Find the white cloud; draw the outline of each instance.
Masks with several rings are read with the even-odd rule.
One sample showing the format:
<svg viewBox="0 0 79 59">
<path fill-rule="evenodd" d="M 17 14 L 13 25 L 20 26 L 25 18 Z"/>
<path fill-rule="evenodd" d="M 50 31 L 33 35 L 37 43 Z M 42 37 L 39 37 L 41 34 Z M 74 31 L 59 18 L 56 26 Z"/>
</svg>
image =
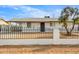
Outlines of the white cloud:
<svg viewBox="0 0 79 59">
<path fill-rule="evenodd" d="M 60 14 L 62 10 L 63 9 L 57 9 L 57 11 L 56 9 L 57 13 L 59 13 Z"/>
<path fill-rule="evenodd" d="M 20 10 L 16 7 L 13 7 L 13 9 L 18 10 Z"/>
<path fill-rule="evenodd" d="M 20 10 L 20 13 L 19 13 L 14 17 L 19 16 L 24 16 L 25 18 L 25 14 L 27 18 L 28 17 L 38 18 L 46 16 L 51 16 L 51 13 L 48 12 L 44 10 L 36 9 L 38 8 L 33 8 L 29 6 L 23 6 L 25 5 L 21 6 L 23 5 L 18 6 L 14 5 L 15 6 L 11 5 L 6 5 L 8 6 L 5 5 L 0 7 L 7 8 L 5 7 L 11 8 L 15 10 Z"/>
<path fill-rule="evenodd" d="M 23 14 L 21 15 L 25 14 L 23 15 L 27 15 L 27 13 L 29 17 L 31 17 L 38 18 L 46 16 L 51 16 L 51 13 L 44 10 L 42 10 L 34 8 L 27 6 L 21 6 L 20 9 L 21 10 Z"/>
<path fill-rule="evenodd" d="M 20 13 L 16 15 L 19 16 L 23 16 L 26 17 L 24 16 L 28 17 L 39 18 L 41 18 L 45 16 L 52 16 L 52 13 L 47 11 L 35 8 L 33 8 L 29 6 L 6 6 L 16 10 L 20 10 Z"/>
<path fill-rule="evenodd" d="M 4 18 L 6 16 L 0 15 L 0 18 Z"/>
<path fill-rule="evenodd" d="M 8 7 L 13 9 L 16 10 L 20 11 L 18 14 L 14 13 L 16 14 L 12 17 L 25 17 L 38 18 L 43 18 L 44 16 L 48 16 L 57 18 L 59 15 L 61 11 L 61 9 L 52 9 L 51 11 L 49 7 L 49 11 L 43 10 L 36 8 L 30 7 L 30 6 L 18 5 L 20 6 L 16 5 L 8 5 L 6 6 L 5 4 L 4 6 L 0 6 L 1 7 L 5 8 Z"/>
<path fill-rule="evenodd" d="M 4 8 L 8 8 L 6 7 L 11 8 L 17 10 L 19 9 L 15 6 L 13 5 L 0 5 L 0 7 Z"/>
<path fill-rule="evenodd" d="M 59 17 L 61 13 L 62 9 L 57 9 L 55 15 L 57 17 Z"/>
<path fill-rule="evenodd" d="M 1 15 L 0 15 L 0 18 L 7 20 L 10 20 L 5 17 L 7 16 Z"/>
</svg>

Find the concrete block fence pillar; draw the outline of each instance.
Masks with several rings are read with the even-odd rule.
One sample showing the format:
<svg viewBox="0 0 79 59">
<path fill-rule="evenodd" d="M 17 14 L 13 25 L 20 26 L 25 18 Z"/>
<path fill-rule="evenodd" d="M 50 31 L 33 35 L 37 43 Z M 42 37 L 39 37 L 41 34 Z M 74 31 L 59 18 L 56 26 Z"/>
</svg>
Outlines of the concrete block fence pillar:
<svg viewBox="0 0 79 59">
<path fill-rule="evenodd" d="M 60 33 L 59 26 L 56 25 L 53 29 L 53 40 L 57 40 L 60 39 Z"/>
</svg>

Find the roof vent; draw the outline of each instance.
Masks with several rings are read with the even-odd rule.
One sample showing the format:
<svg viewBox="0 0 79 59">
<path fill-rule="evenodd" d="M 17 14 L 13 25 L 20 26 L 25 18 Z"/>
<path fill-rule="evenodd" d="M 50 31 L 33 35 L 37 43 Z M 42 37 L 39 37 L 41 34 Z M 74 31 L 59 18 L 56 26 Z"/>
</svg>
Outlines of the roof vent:
<svg viewBox="0 0 79 59">
<path fill-rule="evenodd" d="M 50 18 L 50 16 L 44 16 L 44 18 Z"/>
</svg>

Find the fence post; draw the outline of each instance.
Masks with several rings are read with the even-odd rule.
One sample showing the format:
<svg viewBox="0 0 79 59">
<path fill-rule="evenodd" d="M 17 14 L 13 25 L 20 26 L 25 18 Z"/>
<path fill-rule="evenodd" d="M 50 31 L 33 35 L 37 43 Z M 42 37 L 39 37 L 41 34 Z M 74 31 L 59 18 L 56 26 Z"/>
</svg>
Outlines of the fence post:
<svg viewBox="0 0 79 59">
<path fill-rule="evenodd" d="M 3 26 L 2 24 L 1 28 L 1 32 L 3 32 L 4 31 Z"/>
<path fill-rule="evenodd" d="M 53 38 L 54 40 L 58 40 L 60 37 L 59 26 L 55 25 L 55 27 L 53 29 Z"/>
</svg>

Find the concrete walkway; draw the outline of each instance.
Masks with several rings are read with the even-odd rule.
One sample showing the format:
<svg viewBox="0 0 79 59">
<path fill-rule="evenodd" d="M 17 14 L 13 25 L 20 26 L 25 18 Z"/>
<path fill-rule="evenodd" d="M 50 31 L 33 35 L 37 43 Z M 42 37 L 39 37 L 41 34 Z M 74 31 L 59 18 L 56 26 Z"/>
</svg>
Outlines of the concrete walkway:
<svg viewBox="0 0 79 59">
<path fill-rule="evenodd" d="M 0 41 L 0 45 L 45 45 L 52 44 L 52 39 L 25 39 L 27 40 L 23 39 L 25 40 L 21 39 L 20 40 L 18 39 L 14 40 L 16 39 L 9 39 L 5 40 L 7 39 L 3 39 L 1 40 Z"/>
<path fill-rule="evenodd" d="M 57 45 L 66 45 L 64 44 L 69 45 L 79 45 L 79 40 L 78 39 L 74 39 L 73 41 L 73 39 L 69 40 L 65 39 L 40 39 L 42 40 L 38 39 L 30 39 L 32 40 L 28 39 L 27 40 L 23 39 L 25 40 L 21 39 L 20 40 L 18 39 L 14 40 L 16 39 L 6 39 L 8 40 L 4 39 L 4 40 L 0 40 L 0 45 L 48 45 L 52 44 Z"/>
</svg>

